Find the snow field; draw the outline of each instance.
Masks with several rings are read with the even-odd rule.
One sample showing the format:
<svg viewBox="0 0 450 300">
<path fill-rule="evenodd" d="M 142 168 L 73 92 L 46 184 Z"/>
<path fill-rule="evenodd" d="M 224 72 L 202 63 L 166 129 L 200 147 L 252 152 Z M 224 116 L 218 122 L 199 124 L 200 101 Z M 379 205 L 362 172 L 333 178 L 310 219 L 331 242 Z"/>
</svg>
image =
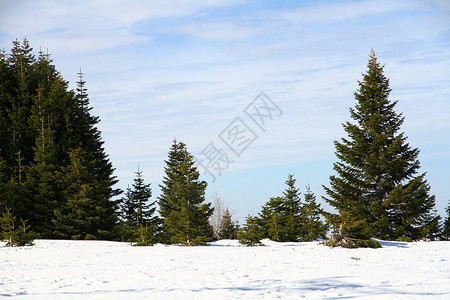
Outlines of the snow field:
<svg viewBox="0 0 450 300">
<path fill-rule="evenodd" d="M 314 242 L 302 243 L 280 243 L 264 240 L 265 247 L 241 247 L 237 241 L 223 240 L 204 247 L 189 247 L 158 245 L 151 247 L 133 247 L 126 243 L 99 241 L 74 241 L 36 240 L 36 246 L 17 248 L 0 248 L 0 296 L 11 296 L 15 299 L 275 299 L 328 299 L 349 298 L 372 299 L 450 299 L 450 242 L 418 242 L 414 243 L 384 242 L 382 249 L 356 249 L 330 248 Z"/>
</svg>

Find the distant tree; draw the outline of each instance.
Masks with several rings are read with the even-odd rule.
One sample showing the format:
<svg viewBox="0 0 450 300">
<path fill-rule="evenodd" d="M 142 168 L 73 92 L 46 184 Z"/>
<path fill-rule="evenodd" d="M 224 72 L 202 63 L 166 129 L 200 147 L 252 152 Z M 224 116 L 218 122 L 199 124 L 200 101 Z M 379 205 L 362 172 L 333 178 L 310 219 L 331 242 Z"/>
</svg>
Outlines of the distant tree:
<svg viewBox="0 0 450 300">
<path fill-rule="evenodd" d="M 152 223 L 157 223 L 158 219 L 155 215 L 156 207 L 155 208 L 156 201 L 150 203 L 150 199 L 152 195 L 151 184 L 145 184 L 142 174 L 143 172 L 138 169 L 137 173 L 135 171 L 136 176 L 133 183 L 132 188 L 128 188 L 127 190 L 121 206 L 123 219 L 128 222 L 136 225 Z"/>
<path fill-rule="evenodd" d="M 273 197 L 266 203 L 262 207 L 257 219 L 264 233 L 264 237 L 279 242 L 298 241 L 303 234 L 301 214 L 301 209 L 300 192 L 295 186 L 295 180 L 291 174 L 286 181 L 287 188 L 283 193 L 283 197 Z"/>
<path fill-rule="evenodd" d="M 264 238 L 264 230 L 260 224 L 260 220 L 256 217 L 252 217 L 251 215 L 247 215 L 245 224 L 238 230 L 237 236 L 239 243 L 248 246 L 262 246 L 261 240 Z"/>
<path fill-rule="evenodd" d="M 160 225 L 160 219 L 155 215 L 156 207 L 155 208 L 156 201 L 150 202 L 150 199 L 152 195 L 150 184 L 145 184 L 142 174 L 138 167 L 132 188 L 127 188 L 125 195 L 121 200 L 120 203 L 121 218 L 123 223 L 119 225 L 121 229 L 122 240 L 126 239 L 127 240 L 136 241 L 137 245 L 152 245 L 157 241 L 157 237 Z"/>
<path fill-rule="evenodd" d="M 304 202 L 302 206 L 301 213 L 302 226 L 303 236 L 303 241 L 311 241 L 326 237 L 327 227 L 321 219 L 323 212 L 319 205 L 316 201 L 316 197 L 310 189 L 309 184 L 306 188 L 306 191 L 304 195 Z"/>
<path fill-rule="evenodd" d="M 344 233 L 357 238 L 366 239 L 372 237 L 394 240 L 398 239 L 417 240 L 434 234 L 438 227 L 439 217 L 434 213 L 435 197 L 429 193 L 430 187 L 424 178 L 425 174 L 416 175 L 420 166 L 418 158 L 419 150 L 408 145 L 404 133 L 398 133 L 405 118 L 393 110 L 398 101 L 391 102 L 388 97 L 390 92 L 389 81 L 383 74 L 383 68 L 377 61 L 375 53 L 371 51 L 367 72 L 359 83 L 359 88 L 354 94 L 357 102 L 355 108 L 350 109 L 351 118 L 357 123 L 346 122 L 343 126 L 349 138 L 343 138 L 341 142 L 335 141 L 336 155 L 340 161 L 333 165 L 337 175 L 330 176 L 330 187 L 324 187 L 327 194 L 326 200 L 337 212 L 327 214 L 328 221 L 336 228 L 343 226 Z"/>
<path fill-rule="evenodd" d="M 446 212 L 447 214 L 443 224 L 443 235 L 444 239 L 449 240 L 450 240 L 450 202 L 449 200 L 449 204 L 447 208 L 446 207 Z"/>
<path fill-rule="evenodd" d="M 263 236 L 275 241 L 282 242 L 288 241 L 288 230 L 287 221 L 288 217 L 285 204 L 284 198 L 280 197 L 273 197 L 262 207 L 261 212 L 256 220 L 267 235 Z"/>
<path fill-rule="evenodd" d="M 213 239 L 213 231 L 208 219 L 214 213 L 210 203 L 205 203 L 205 191 L 208 183 L 199 180 L 199 173 L 195 165 L 193 156 L 188 152 L 185 144 L 174 140 L 166 162 L 165 175 L 161 187 L 162 193 L 159 198 L 160 210 L 160 214 L 163 219 L 163 235 L 167 243 L 180 243 L 183 245 L 191 245 L 204 244 Z"/>
<path fill-rule="evenodd" d="M 238 223 L 232 220 L 232 215 L 229 210 L 230 209 L 226 208 L 221 220 L 218 232 L 217 231 L 218 237 L 218 239 L 236 239 L 237 237 L 237 233 L 239 228 Z"/>
<path fill-rule="evenodd" d="M 227 206 L 223 201 L 220 196 L 216 193 L 214 193 L 212 197 L 212 205 L 214 209 L 214 213 L 210 216 L 209 221 L 213 229 L 214 238 L 218 240 L 220 237 L 221 223 Z"/>
<path fill-rule="evenodd" d="M 299 189 L 295 187 L 296 179 L 294 179 L 292 174 L 290 174 L 285 182 L 287 186 L 286 190 L 283 193 L 283 202 L 285 207 L 286 215 L 286 232 L 285 241 L 297 241 L 304 231 L 302 221 L 302 205 L 300 197 L 300 193 Z"/>
<path fill-rule="evenodd" d="M 209 220 L 209 221 L 213 229 L 214 238 L 218 240 L 223 239 L 236 239 L 237 230 L 238 230 L 238 223 L 232 220 L 232 215 L 229 210 L 228 205 L 224 204 L 222 200 L 218 194 L 213 194 L 213 205 L 214 211 Z"/>
</svg>

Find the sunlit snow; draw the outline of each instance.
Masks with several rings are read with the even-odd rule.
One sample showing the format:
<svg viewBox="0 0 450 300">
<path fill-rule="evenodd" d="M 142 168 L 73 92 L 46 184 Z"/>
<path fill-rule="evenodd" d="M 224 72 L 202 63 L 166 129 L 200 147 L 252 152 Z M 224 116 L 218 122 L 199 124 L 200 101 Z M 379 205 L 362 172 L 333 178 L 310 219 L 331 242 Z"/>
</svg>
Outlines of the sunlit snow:
<svg viewBox="0 0 450 300">
<path fill-rule="evenodd" d="M 0 296 L 11 296 L 15 299 L 268 299 L 276 298 L 285 299 L 335 299 L 339 298 L 382 299 L 450 299 L 450 242 L 417 242 L 413 243 L 383 242 L 383 249 L 356 249 L 330 248 L 314 242 L 302 243 L 276 243 L 265 239 L 263 247 L 242 247 L 236 241 L 224 240 L 213 243 L 209 246 L 186 247 L 158 245 L 151 247 L 133 247 L 126 243 L 102 241 L 75 241 L 37 240 L 35 246 L 15 248 L 0 247 Z"/>
</svg>

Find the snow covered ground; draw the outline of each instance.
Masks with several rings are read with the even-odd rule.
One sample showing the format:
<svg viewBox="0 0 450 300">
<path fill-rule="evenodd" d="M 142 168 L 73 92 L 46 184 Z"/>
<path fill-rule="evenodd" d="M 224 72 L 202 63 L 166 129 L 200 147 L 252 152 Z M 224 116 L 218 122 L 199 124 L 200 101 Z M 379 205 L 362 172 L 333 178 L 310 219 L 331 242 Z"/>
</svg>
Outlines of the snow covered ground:
<svg viewBox="0 0 450 300">
<path fill-rule="evenodd" d="M 16 299 L 268 299 L 276 298 L 287 299 L 327 299 L 350 298 L 379 299 L 450 299 L 450 242 L 419 242 L 415 243 L 383 242 L 382 249 L 332 249 L 314 242 L 306 243 L 277 243 L 265 240 L 265 247 L 245 247 L 238 245 L 237 241 L 218 241 L 207 247 L 186 247 L 157 245 L 153 247 L 133 247 L 126 243 L 99 241 L 72 241 L 36 240 L 36 246 L 17 248 L 0 248 L 0 296 L 12 296 Z"/>
</svg>

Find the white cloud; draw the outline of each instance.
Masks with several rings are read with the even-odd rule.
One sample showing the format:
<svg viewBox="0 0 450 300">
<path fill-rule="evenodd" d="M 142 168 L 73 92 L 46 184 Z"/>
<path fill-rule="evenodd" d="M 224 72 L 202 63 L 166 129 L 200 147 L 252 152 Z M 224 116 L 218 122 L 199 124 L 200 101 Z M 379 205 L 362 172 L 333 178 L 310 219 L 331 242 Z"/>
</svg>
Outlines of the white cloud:
<svg viewBox="0 0 450 300">
<path fill-rule="evenodd" d="M 175 31 L 179 33 L 188 34 L 198 38 L 201 38 L 213 40 L 232 40 L 237 41 L 246 39 L 258 36 L 262 34 L 262 31 L 256 28 L 247 27 L 228 21 L 196 21 L 190 22 L 178 26 Z"/>
<path fill-rule="evenodd" d="M 283 14 L 284 17 L 294 23 L 310 24 L 318 23 L 322 25 L 342 21 L 351 21 L 357 18 L 362 18 L 385 13 L 394 12 L 411 8 L 411 3 L 397 1 L 381 0 L 375 1 L 369 0 L 355 2 L 329 3 L 320 4 L 316 5 L 312 4 L 298 9 L 287 11 Z"/>
<path fill-rule="evenodd" d="M 412 137 L 411 146 L 417 147 L 437 145 L 448 150 L 448 141 L 442 141 L 442 132 L 448 131 L 450 106 L 448 107 L 450 71 L 447 67 L 449 48 L 448 40 L 449 22 L 443 21 L 444 10 L 420 1 L 345 1 L 317 4 L 300 4 L 290 9 L 262 6 L 256 9 L 245 3 L 237 10 L 231 9 L 237 2 L 181 1 L 44 1 L 10 1 L 0 13 L 0 40 L 2 48 L 10 45 L 12 39 L 26 36 L 34 47 L 48 47 L 57 67 L 73 88 L 79 66 L 83 68 L 94 114 L 100 115 L 105 146 L 121 178 L 131 179 L 139 162 L 151 181 L 161 177 L 163 163 L 173 137 L 184 139 L 195 154 L 204 147 L 261 91 L 265 92 L 286 112 L 237 164 L 239 170 L 270 166 L 295 164 L 307 160 L 328 159 L 333 156 L 332 141 L 344 136 L 340 123 L 349 119 L 348 108 L 354 105 L 353 92 L 365 69 L 370 47 L 379 51 L 380 62 L 386 65 L 386 74 L 391 80 L 392 98 L 400 100 L 398 110 L 405 113 L 405 132 Z M 449 152 L 430 150 L 444 158 Z M 433 143 L 431 138 L 440 138 L 441 144 Z"/>
</svg>

